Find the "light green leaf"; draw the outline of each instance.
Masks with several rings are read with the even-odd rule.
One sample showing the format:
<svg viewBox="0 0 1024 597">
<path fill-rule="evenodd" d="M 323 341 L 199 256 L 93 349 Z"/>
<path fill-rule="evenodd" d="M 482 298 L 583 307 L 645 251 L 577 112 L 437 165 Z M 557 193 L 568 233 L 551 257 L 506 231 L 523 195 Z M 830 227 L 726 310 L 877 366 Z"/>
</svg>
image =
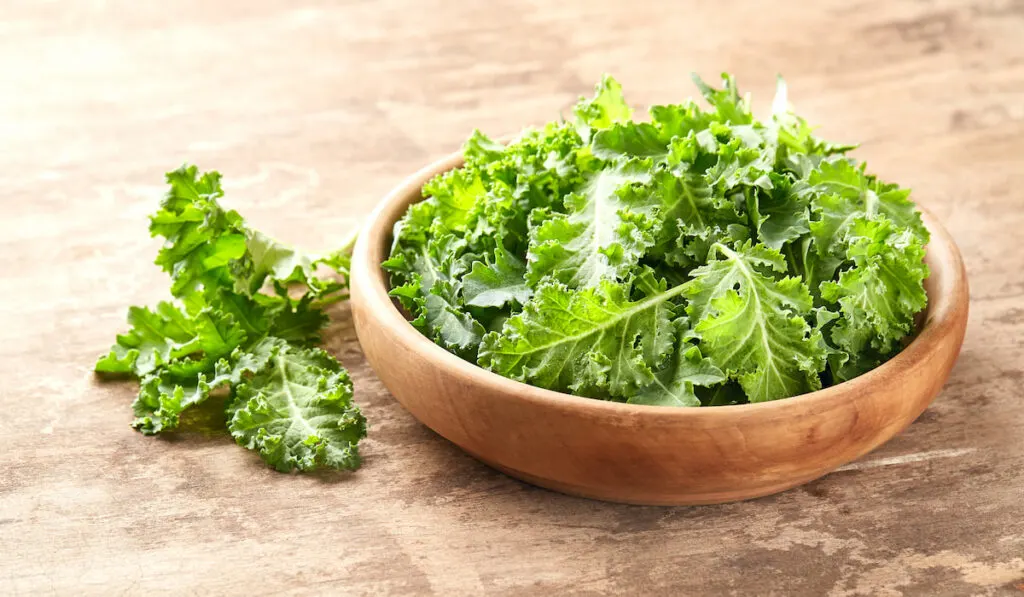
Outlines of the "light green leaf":
<svg viewBox="0 0 1024 597">
<path fill-rule="evenodd" d="M 710 123 L 717 120 L 717 115 L 705 112 L 694 102 L 689 100 L 681 104 L 653 106 L 650 110 L 652 124 L 658 129 L 661 138 L 669 141 L 677 137 L 685 137 L 707 129 Z"/>
<path fill-rule="evenodd" d="M 462 277 L 463 295 L 467 305 L 478 307 L 502 307 L 513 304 L 525 304 L 533 294 L 525 280 L 526 266 L 524 262 L 502 248 L 498 248 L 492 263 L 488 264 L 478 261 L 473 264 L 471 272 Z"/>
<path fill-rule="evenodd" d="M 702 351 L 731 377 L 737 379 L 752 402 L 778 399 L 815 390 L 821 387 L 817 375 L 825 366 L 825 355 L 815 334 L 801 315 L 812 309 L 811 296 L 799 278 L 776 279 L 775 274 L 786 271 L 786 262 L 778 252 L 748 243 L 733 249 L 717 243 L 711 250 L 718 258 L 692 272 L 693 279 L 681 287 L 690 302 L 686 310 L 697 323 L 693 330 L 700 339 Z"/>
<path fill-rule="evenodd" d="M 737 136 L 732 136 L 727 143 L 720 143 L 717 147 L 717 162 L 706 174 L 706 178 L 719 197 L 726 197 L 738 191 L 749 192 L 759 190 L 770 190 L 772 183 L 771 178 L 773 159 L 768 156 L 768 152 L 762 145 L 746 146 L 747 140 Z M 728 134 L 732 134 L 736 129 L 729 129 Z"/>
<path fill-rule="evenodd" d="M 195 166 L 185 166 L 166 175 L 170 188 L 158 211 L 150 219 L 151 234 L 166 238 L 156 262 L 171 275 L 173 302 L 160 302 L 154 310 L 132 306 L 127 319 L 132 329 L 119 336 L 112 350 L 96 362 L 96 372 L 128 374 L 141 378 L 140 391 L 132 406 L 136 416 L 133 426 L 148 435 L 178 428 L 182 414 L 204 401 L 220 387 L 236 392 L 241 384 L 260 374 L 271 360 L 268 346 L 299 350 L 298 346 L 319 341 L 319 330 L 326 321 L 323 305 L 345 296 L 353 235 L 337 250 L 323 257 L 308 256 L 247 227 L 239 214 L 222 208 L 217 201 L 223 195 L 218 172 L 199 174 Z M 331 268 L 342 276 L 341 280 L 317 277 L 317 268 Z M 324 354 L 337 370 L 341 367 Z"/>
<path fill-rule="evenodd" d="M 537 208 L 557 208 L 565 195 L 577 189 L 586 174 L 600 169 L 602 162 L 591 155 L 575 126 L 570 123 L 550 123 L 539 129 L 527 129 L 514 142 L 509 144 L 501 159 L 487 165 L 481 176 L 485 183 L 501 182 L 512 190 L 521 211 Z M 494 192 L 495 188 L 491 186 L 489 190 Z"/>
<path fill-rule="evenodd" d="M 144 376 L 171 360 L 187 355 L 197 348 L 198 343 L 187 315 L 170 302 L 160 302 L 155 312 L 145 307 L 133 307 L 129 309 L 127 320 L 131 328 L 128 332 L 118 335 L 115 344 L 107 355 L 100 358 L 96 364 L 96 371 L 104 373 L 131 373 L 138 376 Z"/>
<path fill-rule="evenodd" d="M 673 348 L 676 334 L 672 323 L 676 306 L 672 300 L 681 293 L 680 287 L 669 289 L 662 285 L 639 301 L 630 301 L 624 286 L 606 281 L 597 286 L 575 291 L 561 284 L 551 283 L 540 287 L 521 313 L 509 319 L 500 333 L 489 333 L 484 339 L 479 359 L 482 366 L 503 375 L 541 387 L 590 395 L 608 395 L 614 397 L 628 397 L 654 381 L 654 371 L 660 367 Z"/>
<path fill-rule="evenodd" d="M 694 391 L 696 386 L 712 386 L 726 380 L 724 373 L 708 359 L 702 357 L 699 348 L 682 341 L 673 356 L 671 364 L 655 376 L 654 383 L 628 399 L 628 403 L 665 406 L 700 406 L 701 402 Z"/>
<path fill-rule="evenodd" d="M 483 163 L 489 163 L 501 159 L 505 149 L 504 145 L 493 140 L 479 130 L 475 130 L 463 146 L 463 152 L 466 160 L 470 162 Z"/>
<path fill-rule="evenodd" d="M 842 318 L 833 326 L 832 337 L 834 343 L 849 355 L 863 354 L 869 347 L 881 355 L 892 353 L 902 338 L 913 331 L 913 316 L 925 307 L 927 299 L 922 283 L 928 274 L 927 265 L 923 263 L 924 250 L 920 240 L 909 230 L 896 228 L 893 223 L 883 218 L 878 220 L 856 219 L 848 232 L 851 240 L 847 255 L 855 266 L 841 273 L 838 282 L 826 282 L 821 286 L 824 300 L 841 305 Z"/>
<path fill-rule="evenodd" d="M 654 242 L 652 212 L 657 206 L 658 198 L 648 191 L 630 192 L 631 185 L 647 185 L 651 180 L 651 167 L 649 162 L 634 160 L 594 174 L 579 193 L 571 195 L 566 199 L 567 214 L 554 215 L 533 230 L 528 256 L 527 281 L 534 287 L 544 278 L 550 277 L 574 287 L 594 286 L 604 280 L 614 280 L 624 275 Z"/>
<path fill-rule="evenodd" d="M 366 420 L 352 401 L 352 383 L 344 369 L 326 352 L 313 348 L 300 349 L 278 339 L 268 338 L 256 350 L 269 352 L 266 366 L 238 388 L 235 397 L 227 409 L 229 414 L 228 429 L 239 444 L 257 451 L 266 462 L 280 471 L 300 470 L 305 471 L 323 467 L 354 469 L 361 463 L 356 443 L 366 435 Z"/>
<path fill-rule="evenodd" d="M 157 255 L 156 263 L 172 276 L 171 294 L 181 296 L 204 284 L 212 286 L 231 280 L 229 264 L 245 254 L 245 237 L 240 216 L 236 212 L 223 210 L 216 200 L 223 195 L 218 172 L 210 172 L 199 175 L 196 166 L 183 166 L 165 176 L 170 187 L 159 211 L 150 218 L 150 231 L 153 236 L 162 236 L 167 240 Z"/>
<path fill-rule="evenodd" d="M 145 307 L 130 307 L 127 320 L 132 329 L 118 337 L 109 354 L 97 360 L 95 370 L 102 373 L 129 373 L 139 377 L 146 376 L 161 368 L 166 368 L 178 375 L 188 375 L 211 368 L 219 357 L 226 355 L 246 340 L 245 330 L 229 315 L 205 307 L 195 314 L 190 314 L 171 302 L 160 302 L 155 312 Z"/>
<path fill-rule="evenodd" d="M 837 196 L 840 200 L 833 200 L 829 206 L 821 205 L 820 200 L 814 202 L 814 209 L 829 212 L 834 221 L 829 226 L 831 232 L 840 238 L 855 217 L 873 219 L 880 214 L 885 216 L 899 226 L 911 229 L 923 243 L 927 243 L 929 235 L 914 204 L 908 199 L 910 191 L 893 185 L 881 184 L 873 177 L 866 174 L 864 165 L 856 166 L 847 159 L 823 160 L 809 176 L 808 182 L 812 190 L 822 197 Z M 824 240 L 824 233 L 818 233 L 815 237 Z"/>
<path fill-rule="evenodd" d="M 342 289 L 343 284 L 320 278 L 315 275 L 318 265 L 324 264 L 347 276 L 348 254 L 331 254 L 323 258 L 319 258 L 306 254 L 273 239 L 258 231 L 245 229 L 246 254 L 232 263 L 232 272 L 236 277 L 235 292 L 252 296 L 259 292 L 266 282 L 280 285 L 301 284 L 308 288 L 314 298 Z"/>
<path fill-rule="evenodd" d="M 710 86 L 701 79 L 697 74 L 693 73 L 691 78 L 705 99 L 714 109 L 721 122 L 737 125 L 750 124 L 753 120 L 748 98 L 741 97 L 734 77 L 726 72 L 722 74 L 723 89 L 717 89 Z"/>
<path fill-rule="evenodd" d="M 592 146 L 594 155 L 602 159 L 613 160 L 622 157 L 629 158 L 633 157 L 658 159 L 667 156 L 669 139 L 664 137 L 662 132 L 652 123 L 643 123 L 625 122 L 617 123 L 606 129 L 598 131 L 594 136 Z"/>
<path fill-rule="evenodd" d="M 595 96 L 588 100 L 583 99 L 573 108 L 576 119 L 576 127 L 581 137 L 588 138 L 592 130 L 598 130 L 607 128 L 618 122 L 628 121 L 632 115 L 632 110 L 625 101 L 620 84 L 612 77 L 605 75 L 595 88 Z"/>
<path fill-rule="evenodd" d="M 428 197 L 427 204 L 434 206 L 433 217 L 443 230 L 452 231 L 460 231 L 464 229 L 469 219 L 470 212 L 486 191 L 476 170 L 460 168 L 448 171 L 439 175 L 425 184 L 423 188 L 423 195 Z"/>
<path fill-rule="evenodd" d="M 757 239 L 767 247 L 778 250 L 786 243 L 799 239 L 810 231 L 808 203 L 806 196 L 800 193 L 803 183 L 793 183 L 788 177 L 772 172 L 770 178 L 772 182 L 770 191 L 756 194 L 757 213 Z"/>
<path fill-rule="evenodd" d="M 863 372 L 884 361 L 909 333 L 905 318 L 924 307 L 915 287 L 892 291 L 898 279 L 916 280 L 928 234 L 906 191 L 866 173 L 864 166 L 840 156 L 853 147 L 825 142 L 790 107 L 787 87 L 780 77 L 770 119 L 758 120 L 731 75 L 724 74 L 720 89 L 693 78 L 709 107 L 690 101 L 650 108 L 650 122 L 636 122 L 617 82 L 606 76 L 593 97 L 576 105 L 573 119 L 528 130 L 504 147 L 476 131 L 465 145 L 465 167 L 426 186 L 427 200 L 411 207 L 395 229 L 395 244 L 385 267 L 392 273 L 392 293 L 414 317 L 412 324 L 450 351 L 513 378 L 562 391 L 604 399 L 718 405 L 775 399 L 803 393 Z M 891 272 L 876 272 L 884 260 L 858 227 L 860 222 L 891 222 L 892 254 L 906 255 L 909 264 L 889 264 Z M 719 369 L 729 380 L 712 388 L 686 382 L 682 369 L 698 362 Z M 648 321 L 643 329 L 671 342 L 653 341 L 634 328 L 637 305 L 656 305 L 669 329 Z M 678 333 L 684 298 L 692 327 Z M 899 312 L 881 313 L 878 300 Z"/>
</svg>

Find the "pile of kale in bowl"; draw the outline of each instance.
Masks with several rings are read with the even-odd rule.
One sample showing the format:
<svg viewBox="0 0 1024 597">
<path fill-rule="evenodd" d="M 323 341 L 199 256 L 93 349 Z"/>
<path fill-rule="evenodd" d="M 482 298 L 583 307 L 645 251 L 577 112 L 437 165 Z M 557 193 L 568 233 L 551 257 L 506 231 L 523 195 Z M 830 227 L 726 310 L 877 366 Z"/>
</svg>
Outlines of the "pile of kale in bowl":
<svg viewBox="0 0 1024 597">
<path fill-rule="evenodd" d="M 451 352 L 503 376 L 544 388 L 600 399 L 648 405 L 699 406 L 761 402 L 803 394 L 856 377 L 894 356 L 914 329 L 914 315 L 926 307 L 924 248 L 929 236 L 906 188 L 879 180 L 846 154 L 853 146 L 830 144 L 814 136 L 807 122 L 789 110 L 781 78 L 770 118 L 758 121 L 730 75 L 724 75 L 722 90 L 693 77 L 709 108 L 691 102 L 651 107 L 649 122 L 634 121 L 617 82 L 605 76 L 592 99 L 579 101 L 570 119 L 527 130 L 505 145 L 476 132 L 464 145 L 465 165 L 435 177 L 423 187 L 424 201 L 414 204 L 395 226 L 393 250 L 384 265 L 392 276 L 392 289 L 420 331 Z"/>
</svg>

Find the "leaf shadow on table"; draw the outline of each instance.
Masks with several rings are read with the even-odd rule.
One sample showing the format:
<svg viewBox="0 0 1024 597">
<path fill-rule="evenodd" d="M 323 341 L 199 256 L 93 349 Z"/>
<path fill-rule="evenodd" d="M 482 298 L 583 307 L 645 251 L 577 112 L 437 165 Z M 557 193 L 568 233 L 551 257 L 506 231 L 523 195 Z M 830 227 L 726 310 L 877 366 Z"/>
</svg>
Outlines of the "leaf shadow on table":
<svg viewBox="0 0 1024 597">
<path fill-rule="evenodd" d="M 218 392 L 212 395 L 204 402 L 184 412 L 176 430 L 154 436 L 155 440 L 174 445 L 175 449 L 200 449 L 215 445 L 237 444 L 227 429 L 227 414 L 225 410 L 229 397 L 227 392 Z M 355 471 L 323 468 L 300 473 L 305 477 L 327 484 L 337 484 L 353 479 Z M 247 453 L 247 460 L 252 468 L 274 472 L 261 458 L 256 451 L 245 450 L 241 445 L 236 448 Z M 278 472 L 274 474 L 299 475 L 298 471 L 293 470 L 289 472 Z"/>
</svg>

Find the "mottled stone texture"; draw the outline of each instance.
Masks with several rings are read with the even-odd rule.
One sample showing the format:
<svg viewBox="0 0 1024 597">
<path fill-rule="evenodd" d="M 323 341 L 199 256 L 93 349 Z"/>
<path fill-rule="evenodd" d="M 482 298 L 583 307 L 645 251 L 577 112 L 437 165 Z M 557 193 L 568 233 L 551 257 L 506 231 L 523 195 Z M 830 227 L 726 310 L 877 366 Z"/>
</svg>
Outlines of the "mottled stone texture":
<svg viewBox="0 0 1024 597">
<path fill-rule="evenodd" d="M 619 2 L 593 0 L 452 2 L 437 0 L 146 2 L 134 0 L 0 2 L 0 493 L 0 594 L 460 594 L 869 595 L 1024 595 L 1024 371 L 1024 249 L 1024 5 L 1017 1 Z M 98 384 L 90 367 L 122 325 L 126 305 L 162 299 L 167 281 L 149 262 L 158 244 L 146 237 L 145 218 L 161 192 L 162 173 L 187 160 L 224 171 L 230 204 L 272 235 L 316 249 L 330 247 L 404 175 L 457 147 L 475 126 L 499 136 L 562 112 L 606 70 L 618 76 L 637 106 L 690 95 L 689 70 L 709 76 L 732 70 L 765 111 L 777 71 L 787 75 L 794 104 L 830 138 L 863 142 L 858 154 L 880 173 L 915 189 L 915 198 L 941 218 L 961 245 L 972 283 L 972 316 L 962 356 L 938 401 L 909 430 L 862 461 L 800 489 L 748 503 L 692 508 L 626 507 L 570 498 L 526 486 L 482 466 L 418 424 L 388 395 L 363 361 L 345 308 L 337 308 L 327 347 L 352 369 L 360 402 L 372 424 L 364 468 L 354 475 L 297 476 L 274 473 L 218 429 L 215 409 L 175 436 L 147 439 L 128 428 L 132 383 Z"/>
</svg>

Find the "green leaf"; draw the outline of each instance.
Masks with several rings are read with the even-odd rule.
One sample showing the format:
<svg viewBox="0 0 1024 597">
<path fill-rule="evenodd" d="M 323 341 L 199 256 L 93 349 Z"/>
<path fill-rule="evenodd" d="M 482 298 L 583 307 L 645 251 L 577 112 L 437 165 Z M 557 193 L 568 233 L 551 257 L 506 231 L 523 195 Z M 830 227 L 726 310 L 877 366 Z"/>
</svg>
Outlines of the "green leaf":
<svg viewBox="0 0 1024 597">
<path fill-rule="evenodd" d="M 431 239 L 427 244 L 418 247 L 418 254 L 411 250 L 400 256 L 393 256 L 383 266 L 393 272 L 404 272 L 401 276 L 410 281 L 391 289 L 391 295 L 399 297 L 405 307 L 414 317 L 412 323 L 441 346 L 467 358 L 473 359 L 485 329 L 465 308 L 462 286 L 462 279 L 468 267 L 463 255 L 467 245 L 466 241 L 447 233 Z"/>
<path fill-rule="evenodd" d="M 130 307 L 127 320 L 132 329 L 118 337 L 109 354 L 97 360 L 95 370 L 102 373 L 128 373 L 141 377 L 165 367 L 177 375 L 187 375 L 210 368 L 218 358 L 229 353 L 246 339 L 245 330 L 229 315 L 207 308 L 190 315 L 172 302 L 160 302 L 155 311 L 142 307 Z"/>
<path fill-rule="evenodd" d="M 672 322 L 676 308 L 672 300 L 680 294 L 680 287 L 669 289 L 662 285 L 639 301 L 630 301 L 624 286 L 606 281 L 597 286 L 575 291 L 561 284 L 550 283 L 540 287 L 521 313 L 507 320 L 500 333 L 489 333 L 484 338 L 479 359 L 481 365 L 505 376 L 546 388 L 592 395 L 627 397 L 654 381 L 654 373 L 672 351 L 676 335 Z"/>
<path fill-rule="evenodd" d="M 321 339 L 321 331 L 329 321 L 327 314 L 322 310 L 313 305 L 311 295 L 305 295 L 299 300 L 294 302 L 290 301 L 279 310 L 275 312 L 271 325 L 267 331 L 269 335 L 302 345 L 319 343 Z"/>
<path fill-rule="evenodd" d="M 651 107 L 650 112 L 652 124 L 657 128 L 662 138 L 668 140 L 678 137 L 685 137 L 707 129 L 710 123 L 717 120 L 717 115 L 704 112 L 694 101 L 687 101 L 681 104 L 655 106 Z"/>
<path fill-rule="evenodd" d="M 649 122 L 636 122 L 617 82 L 605 76 L 592 99 L 578 102 L 571 122 L 556 122 L 524 132 L 505 146 L 475 131 L 464 147 L 466 165 L 425 185 L 426 201 L 411 207 L 395 228 L 394 247 L 384 266 L 392 275 L 392 293 L 412 316 L 412 324 L 450 351 L 514 379 L 576 394 L 621 401 L 719 405 L 783 398 L 847 379 L 885 361 L 913 329 L 906 322 L 925 305 L 917 287 L 927 234 L 907 191 L 867 173 L 864 166 L 842 156 L 853 146 L 833 144 L 815 136 L 813 127 L 790 108 L 787 86 L 780 77 L 770 119 L 758 120 L 732 76 L 724 73 L 719 89 L 693 77 L 708 106 L 691 101 L 651 107 Z M 688 375 L 698 364 L 719 370 L 728 381 L 711 388 L 694 383 Z M 888 258 L 862 226 L 890 222 Z M 131 358 L 124 349 L 110 358 L 115 363 Z M 635 330 L 636 317 L 653 319 Z M 911 285 L 896 292 L 897 279 Z M 652 341 L 640 332 L 671 340 Z M 687 318 L 680 313 L 685 298 Z"/>
<path fill-rule="evenodd" d="M 812 299 L 806 287 L 799 278 L 776 279 L 775 275 L 786 271 L 786 261 L 777 251 L 745 243 L 733 249 L 717 243 L 711 251 L 719 257 L 694 271 L 692 280 L 681 287 L 690 302 L 686 310 L 696 322 L 694 332 L 700 338 L 702 351 L 732 378 L 737 379 L 752 402 L 772 400 L 812 391 L 821 386 L 817 375 L 825 367 L 825 354 L 816 335 L 801 315 L 812 309 Z"/>
<path fill-rule="evenodd" d="M 117 336 L 116 343 L 111 349 L 109 353 L 98 360 L 95 367 L 96 371 L 104 373 L 131 373 L 138 376 L 146 375 L 174 358 L 185 356 L 194 350 L 197 344 L 195 336 L 191 331 L 192 326 L 187 316 L 171 303 L 161 301 L 156 312 L 144 307 L 133 307 L 129 309 L 127 320 L 131 328 L 128 332 Z"/>
<path fill-rule="evenodd" d="M 471 271 L 463 277 L 463 295 L 467 305 L 478 307 L 502 307 L 513 304 L 525 304 L 532 295 L 532 291 L 526 283 L 525 279 L 526 267 L 525 263 L 502 248 L 498 248 L 492 263 L 488 264 L 480 261 L 474 262 Z"/>
<path fill-rule="evenodd" d="M 527 244 L 527 211 L 522 209 L 522 200 L 517 198 L 514 190 L 503 182 L 494 180 L 482 200 L 478 201 L 469 217 L 464 238 L 467 244 L 467 250 L 480 255 L 491 253 L 498 249 L 512 248 L 518 252 L 524 251 Z"/>
<path fill-rule="evenodd" d="M 628 399 L 628 403 L 664 406 L 700 406 L 701 402 L 694 391 L 696 386 L 712 386 L 726 380 L 724 373 L 708 359 L 702 357 L 699 348 L 682 341 L 673 356 L 671 365 L 656 375 L 652 384 Z"/>
<path fill-rule="evenodd" d="M 706 174 L 707 179 L 718 196 L 725 197 L 740 191 L 770 190 L 772 185 L 771 175 L 773 166 L 773 158 L 769 157 L 770 152 L 760 139 L 755 140 L 733 135 L 737 132 L 736 128 L 722 127 L 719 135 L 727 136 L 728 141 L 717 145 L 717 162 Z M 747 143 L 756 143 L 752 147 Z"/>
<path fill-rule="evenodd" d="M 758 240 L 766 246 L 777 250 L 787 243 L 798 239 L 810 232 L 810 225 L 807 195 L 801 195 L 802 182 L 794 184 L 788 177 L 773 172 L 769 175 L 772 182 L 771 190 L 757 194 L 757 212 L 758 220 L 756 224 Z"/>
<path fill-rule="evenodd" d="M 193 308 L 202 308 L 208 305 L 213 309 L 228 315 L 238 324 L 245 333 L 248 340 L 255 341 L 266 335 L 278 311 L 284 308 L 286 301 L 277 297 L 269 297 L 264 301 L 256 301 L 251 297 L 235 293 L 231 288 L 219 288 L 214 291 L 209 291 L 202 297 L 192 296 L 187 299 L 195 303 Z"/>
<path fill-rule="evenodd" d="M 448 171 L 439 175 L 424 185 L 423 192 L 428 198 L 428 204 L 434 206 L 433 217 L 443 230 L 454 231 L 464 230 L 473 208 L 486 192 L 480 177 L 475 170 L 461 168 Z"/>
<path fill-rule="evenodd" d="M 691 77 L 706 101 L 713 107 L 719 119 L 723 122 L 733 124 L 750 124 L 753 120 L 748 99 L 740 96 L 734 77 L 726 72 L 722 74 L 723 89 L 717 89 L 710 86 L 701 79 L 697 74 L 693 73 Z"/>
<path fill-rule="evenodd" d="M 493 182 L 501 182 L 511 189 L 521 211 L 537 208 L 559 208 L 565 195 L 579 187 L 586 174 L 600 169 L 600 161 L 593 157 L 574 125 L 570 123 L 551 123 L 540 129 L 526 129 L 519 138 L 507 147 L 501 160 L 489 164 L 481 176 L 492 185 L 489 190 L 497 195 Z"/>
<path fill-rule="evenodd" d="M 927 243 L 929 234 L 921 219 L 920 214 L 909 199 L 909 190 L 899 188 L 894 185 L 881 184 L 873 177 L 866 174 L 864 165 L 856 166 L 847 159 L 823 160 L 816 169 L 809 174 L 808 183 L 813 191 L 820 194 L 819 201 L 814 202 L 816 209 L 826 213 L 822 215 L 831 219 L 827 229 L 816 234 L 816 238 L 824 240 L 826 232 L 841 239 L 843 234 L 854 218 L 873 219 L 880 214 L 885 216 L 899 226 L 909 228 L 923 243 Z M 820 202 L 831 195 L 837 197 L 824 206 Z"/>
<path fill-rule="evenodd" d="M 131 425 L 144 434 L 150 435 L 173 429 L 178 426 L 182 412 L 189 408 L 206 400 L 213 388 L 207 381 L 205 375 L 200 374 L 194 382 L 177 382 L 164 376 L 154 374 L 143 378 L 138 396 L 132 405 L 136 418 Z"/>
<path fill-rule="evenodd" d="M 452 234 L 442 234 L 419 246 L 400 257 L 385 263 L 384 267 L 394 272 L 402 272 L 407 280 L 418 280 L 423 293 L 429 293 L 436 283 L 442 281 L 451 283 L 456 281 L 467 271 L 467 265 L 462 256 L 467 246 L 466 241 Z"/>
<path fill-rule="evenodd" d="M 307 471 L 323 467 L 353 469 L 359 467 L 360 459 L 356 443 L 366 435 L 366 420 L 352 401 L 352 383 L 344 369 L 328 354 L 316 348 L 298 348 L 279 339 L 269 338 L 256 347 L 256 351 L 267 353 L 267 365 L 246 382 L 239 386 L 234 399 L 228 407 L 230 432 L 239 444 L 257 451 L 266 462 L 280 471 L 300 470 Z"/>
<path fill-rule="evenodd" d="M 909 230 L 924 244 L 928 239 L 928 232 L 921 221 L 919 214 L 907 197 L 909 192 L 890 185 L 880 183 L 872 177 L 865 174 L 863 166 L 857 168 L 847 160 L 822 161 L 808 176 L 809 186 L 800 188 L 799 194 L 811 197 L 810 204 L 814 219 L 809 224 L 814 250 L 812 254 L 804 248 L 803 270 L 811 289 L 818 292 L 820 283 L 834 280 L 835 273 L 848 259 L 847 253 L 852 241 L 851 230 L 856 222 L 885 218 Z"/>
<path fill-rule="evenodd" d="M 141 378 L 139 393 L 132 406 L 136 416 L 133 426 L 146 435 L 176 429 L 184 412 L 204 401 L 220 387 L 237 394 L 241 387 L 264 373 L 273 352 L 305 350 L 298 346 L 320 341 L 319 333 L 327 319 L 323 306 L 345 296 L 353 235 L 339 249 L 320 258 L 304 254 L 247 227 L 239 214 L 222 208 L 217 201 L 223 195 L 218 172 L 199 174 L 195 166 L 185 166 L 166 175 L 170 188 L 159 209 L 150 219 L 150 231 L 166 239 L 156 262 L 171 275 L 173 302 L 160 302 L 154 310 L 135 306 L 129 309 L 130 331 L 120 335 L 109 353 L 98 360 L 95 369 L 101 373 L 129 374 Z M 333 372 L 343 371 L 326 353 L 317 353 L 321 366 L 329 361 Z M 342 276 L 341 280 L 317 276 L 319 268 L 330 268 Z M 331 466 L 337 459 L 324 459 Z"/>
<path fill-rule="evenodd" d="M 861 352 L 851 354 L 841 350 L 837 350 L 829 354 L 829 368 L 836 384 L 844 382 L 859 376 L 877 367 L 887 360 L 887 356 L 867 348 Z"/>
<path fill-rule="evenodd" d="M 679 222 L 681 227 L 701 229 L 723 222 L 740 222 L 738 215 L 732 207 L 724 207 L 725 203 L 714 198 L 712 190 L 700 168 L 696 163 L 699 158 L 695 137 L 676 139 L 673 143 L 673 169 L 659 171 L 656 176 L 656 185 L 662 205 L 661 215 L 665 218 L 666 224 Z M 662 235 L 675 236 L 676 231 L 672 226 L 666 225 Z"/>
<path fill-rule="evenodd" d="M 696 391 L 701 401 L 701 406 L 722 406 L 748 403 L 749 401 L 742 387 L 735 381 L 728 382 L 711 388 L 696 387 Z"/>
<path fill-rule="evenodd" d="M 259 232 L 248 228 L 237 212 L 224 210 L 217 201 L 223 194 L 218 173 L 210 172 L 199 176 L 196 166 L 187 166 L 166 175 L 171 187 L 158 212 L 151 217 L 150 234 L 164 237 L 166 241 L 155 262 L 172 276 L 171 295 L 182 298 L 205 289 L 215 293 L 222 287 L 232 287 L 235 293 L 254 296 L 268 281 L 279 287 L 302 283 L 316 297 L 325 296 L 343 289 L 346 283 L 320 278 L 315 275 L 316 266 L 324 264 L 347 276 L 347 256 L 341 251 L 321 258 L 306 255 Z"/>
<path fill-rule="evenodd" d="M 901 339 L 913 330 L 913 316 L 925 307 L 927 300 L 923 284 L 929 270 L 923 262 L 924 250 L 920 240 L 909 230 L 896 228 L 893 223 L 883 218 L 878 220 L 859 219 L 854 222 L 849 233 L 851 242 L 847 255 L 855 266 L 841 273 L 838 282 L 826 282 L 821 286 L 824 300 L 841 305 L 842 318 L 834 325 L 832 336 L 833 342 L 849 355 L 861 354 L 869 348 L 883 355 L 893 352 Z"/>
<path fill-rule="evenodd" d="M 411 205 L 404 215 L 396 222 L 393 228 L 393 241 L 391 251 L 391 258 L 393 259 L 400 255 L 402 251 L 414 250 L 417 246 L 425 244 L 431 234 L 431 227 L 434 221 L 434 213 L 437 205 L 428 199 Z"/>
<path fill-rule="evenodd" d="M 612 77 L 605 75 L 595 88 L 595 96 L 588 100 L 581 99 L 574 109 L 576 120 L 576 126 L 583 138 L 588 138 L 591 131 L 607 128 L 618 122 L 628 121 L 632 115 L 632 110 L 625 101 L 620 84 Z"/>
<path fill-rule="evenodd" d="M 305 284 L 315 291 L 321 290 L 314 275 L 316 264 L 315 258 L 297 251 L 293 248 L 270 238 L 258 231 L 246 230 L 246 254 L 243 259 L 239 259 L 234 262 L 233 273 L 236 277 L 235 292 L 251 296 L 258 293 L 266 281 L 288 284 L 292 282 Z"/>
<path fill-rule="evenodd" d="M 445 348 L 471 360 L 475 360 L 476 352 L 486 329 L 475 318 L 462 308 L 457 294 L 458 286 L 450 281 L 440 281 L 425 298 L 422 312 L 423 324 L 435 341 Z"/>
<path fill-rule="evenodd" d="M 506 147 L 502 144 L 494 141 L 479 130 L 475 130 L 463 146 L 463 151 L 465 158 L 468 162 L 483 163 L 485 164 L 500 160 Z"/>
<path fill-rule="evenodd" d="M 170 188 L 157 213 L 150 217 L 150 231 L 153 236 L 163 236 L 166 240 L 155 261 L 172 277 L 171 295 L 182 296 L 203 284 L 213 286 L 231 280 L 230 264 L 245 254 L 245 237 L 241 219 L 236 212 L 223 210 L 216 200 L 224 194 L 220 185 L 220 175 L 216 172 L 205 173 L 200 176 L 195 166 L 184 166 L 166 175 Z"/>
<path fill-rule="evenodd" d="M 624 122 L 615 124 L 608 128 L 595 133 L 592 145 L 594 155 L 602 159 L 613 160 L 621 157 L 662 158 L 667 155 L 669 139 L 664 137 L 662 132 L 654 124 L 644 123 Z"/>
<path fill-rule="evenodd" d="M 534 287 L 544 278 L 550 277 L 574 287 L 593 286 L 603 281 L 623 277 L 653 243 L 651 211 L 657 206 L 657 197 L 648 192 L 630 192 L 631 185 L 647 185 L 651 180 L 650 162 L 634 160 L 599 172 L 591 177 L 579 193 L 571 195 L 566 199 L 567 214 L 554 215 L 533 230 L 528 256 L 527 281 Z"/>
<path fill-rule="evenodd" d="M 220 359 L 208 370 L 189 377 L 184 377 L 165 371 L 148 375 L 142 379 L 138 396 L 132 405 L 135 416 L 132 426 L 144 434 L 151 435 L 177 428 L 182 414 L 188 409 L 205 401 L 213 391 L 226 386 L 239 384 L 244 377 L 251 375 L 266 366 L 268 355 L 236 348 L 229 357 Z"/>
<path fill-rule="evenodd" d="M 687 267 L 695 263 L 704 263 L 711 244 L 728 240 L 745 239 L 748 233 L 745 228 L 732 228 L 745 222 L 733 203 L 715 196 L 712 188 L 704 176 L 701 163 L 705 157 L 699 147 L 695 138 L 691 137 L 674 139 L 669 163 L 673 168 L 659 171 L 655 174 L 654 189 L 660 203 L 658 214 L 662 220 L 655 244 L 649 254 L 656 257 L 662 257 L 671 264 Z"/>
<path fill-rule="evenodd" d="M 229 356 L 221 358 L 197 371 L 183 372 L 168 368 L 146 376 L 141 381 L 139 393 L 132 406 L 136 418 L 131 425 L 144 434 L 151 435 L 177 428 L 182 414 L 188 409 L 205 401 L 213 391 L 223 387 L 236 386 L 246 378 L 266 367 L 270 354 L 261 342 L 250 348 L 235 347 Z"/>
</svg>

